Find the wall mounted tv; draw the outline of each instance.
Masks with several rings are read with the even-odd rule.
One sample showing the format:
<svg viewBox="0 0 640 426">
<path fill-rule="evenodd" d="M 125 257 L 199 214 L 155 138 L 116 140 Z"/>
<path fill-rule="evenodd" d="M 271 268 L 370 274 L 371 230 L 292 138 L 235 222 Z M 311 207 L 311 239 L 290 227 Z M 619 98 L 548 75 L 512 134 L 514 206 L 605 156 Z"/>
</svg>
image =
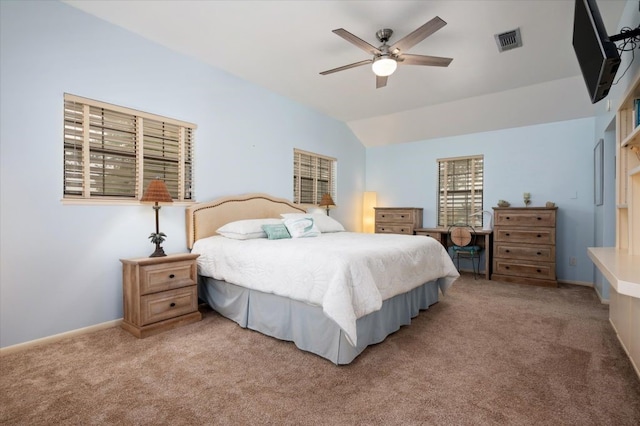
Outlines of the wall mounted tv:
<svg viewBox="0 0 640 426">
<path fill-rule="evenodd" d="M 588 91 L 591 102 L 595 103 L 607 96 L 620 64 L 620 57 L 616 45 L 607 34 L 597 5 L 595 0 L 575 0 L 575 7 L 573 37 L 573 45 Z"/>
</svg>

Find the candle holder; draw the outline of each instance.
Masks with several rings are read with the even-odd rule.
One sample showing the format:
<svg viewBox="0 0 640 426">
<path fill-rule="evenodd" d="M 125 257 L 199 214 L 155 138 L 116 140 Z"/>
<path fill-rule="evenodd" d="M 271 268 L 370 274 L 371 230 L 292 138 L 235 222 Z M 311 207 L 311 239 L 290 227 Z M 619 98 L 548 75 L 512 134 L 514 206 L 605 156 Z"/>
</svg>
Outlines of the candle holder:
<svg viewBox="0 0 640 426">
<path fill-rule="evenodd" d="M 526 191 L 523 195 L 523 198 L 525 206 L 527 208 L 531 201 L 530 199 L 531 197 L 530 193 L 526 193 Z"/>
</svg>

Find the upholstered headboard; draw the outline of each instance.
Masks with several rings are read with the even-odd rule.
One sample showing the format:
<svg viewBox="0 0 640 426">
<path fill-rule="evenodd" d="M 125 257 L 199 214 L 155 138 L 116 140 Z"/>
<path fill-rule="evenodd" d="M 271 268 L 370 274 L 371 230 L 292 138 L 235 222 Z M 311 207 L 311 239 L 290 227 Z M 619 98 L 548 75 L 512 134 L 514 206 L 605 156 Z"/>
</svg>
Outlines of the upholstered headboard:
<svg viewBox="0 0 640 426">
<path fill-rule="evenodd" d="M 306 213 L 305 209 L 284 199 L 271 196 L 267 194 L 254 193 L 224 197 L 208 202 L 194 204 L 186 208 L 186 221 L 187 245 L 190 250 L 196 240 L 218 234 L 216 230 L 225 224 L 234 221 L 248 219 L 273 218 L 280 218 L 280 213 Z"/>
</svg>

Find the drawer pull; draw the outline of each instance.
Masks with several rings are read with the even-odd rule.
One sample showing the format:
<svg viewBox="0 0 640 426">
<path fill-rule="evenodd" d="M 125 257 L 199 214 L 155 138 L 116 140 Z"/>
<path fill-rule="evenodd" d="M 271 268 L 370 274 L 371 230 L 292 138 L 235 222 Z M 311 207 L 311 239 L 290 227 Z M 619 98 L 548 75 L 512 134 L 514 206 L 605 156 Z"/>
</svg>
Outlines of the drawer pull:
<svg viewBox="0 0 640 426">
<path fill-rule="evenodd" d="M 403 229 L 401 229 L 401 232 L 405 232 L 405 230 Z"/>
<path fill-rule="evenodd" d="M 175 274 L 170 274 L 169 277 L 171 279 L 175 278 Z"/>
<path fill-rule="evenodd" d="M 506 236 L 510 236 L 510 233 L 505 233 Z"/>
<path fill-rule="evenodd" d="M 541 235 L 539 234 L 536 236 L 539 238 L 541 238 Z"/>
<path fill-rule="evenodd" d="M 510 250 L 508 249 L 504 251 L 507 253 L 510 253 Z"/>
<path fill-rule="evenodd" d="M 505 269 L 507 269 L 507 270 L 511 268 L 508 266 L 506 266 Z"/>
<path fill-rule="evenodd" d="M 406 216 L 402 215 L 401 214 L 401 218 L 404 218 Z"/>
<path fill-rule="evenodd" d="M 176 305 L 175 301 L 174 303 L 173 301 L 171 304 L 170 302 L 170 307 L 175 307 Z"/>
<path fill-rule="evenodd" d="M 542 220 L 542 218 L 541 217 L 537 217 L 537 220 Z"/>
<path fill-rule="evenodd" d="M 537 269 L 537 272 L 539 273 L 543 272 L 539 269 Z"/>
<path fill-rule="evenodd" d="M 381 216 L 382 218 L 386 217 L 383 213 Z"/>
<path fill-rule="evenodd" d="M 511 218 L 508 216 L 505 218 L 508 220 Z"/>
<path fill-rule="evenodd" d="M 540 252 L 535 253 L 538 255 L 542 255 L 542 253 Z"/>
</svg>

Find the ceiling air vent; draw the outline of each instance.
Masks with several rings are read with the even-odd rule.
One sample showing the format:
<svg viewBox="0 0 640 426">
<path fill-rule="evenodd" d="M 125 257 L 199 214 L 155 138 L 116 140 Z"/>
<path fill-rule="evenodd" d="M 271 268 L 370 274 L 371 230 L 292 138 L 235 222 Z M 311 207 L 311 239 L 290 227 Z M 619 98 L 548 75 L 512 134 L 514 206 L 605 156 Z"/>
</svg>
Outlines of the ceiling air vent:
<svg viewBox="0 0 640 426">
<path fill-rule="evenodd" d="M 503 52 L 509 50 L 522 46 L 522 40 L 519 27 L 517 29 L 494 35 L 498 48 L 499 52 Z"/>
</svg>

